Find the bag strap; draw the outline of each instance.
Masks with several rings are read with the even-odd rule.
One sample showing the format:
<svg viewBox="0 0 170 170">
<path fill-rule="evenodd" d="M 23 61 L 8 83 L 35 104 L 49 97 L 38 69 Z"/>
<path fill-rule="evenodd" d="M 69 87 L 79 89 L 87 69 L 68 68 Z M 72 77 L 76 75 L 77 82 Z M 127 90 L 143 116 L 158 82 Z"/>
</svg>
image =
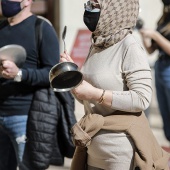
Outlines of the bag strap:
<svg viewBox="0 0 170 170">
<path fill-rule="evenodd" d="M 43 23 L 46 22 L 50 25 L 52 26 L 52 23 L 46 18 L 42 16 L 37 15 L 37 18 L 35 24 L 35 37 L 36 43 L 37 53 L 38 59 L 37 57 L 38 66 L 40 66 L 40 61 L 41 61 L 40 59 L 41 53 L 40 49 L 42 44 L 43 30 L 42 32 L 43 28 Z"/>
<path fill-rule="evenodd" d="M 40 56 L 41 54 L 40 49 L 42 42 L 43 31 L 42 31 L 44 20 L 40 18 L 39 19 L 38 15 L 35 23 L 35 39 L 37 51 L 37 64 L 39 67 L 40 63 Z"/>
</svg>

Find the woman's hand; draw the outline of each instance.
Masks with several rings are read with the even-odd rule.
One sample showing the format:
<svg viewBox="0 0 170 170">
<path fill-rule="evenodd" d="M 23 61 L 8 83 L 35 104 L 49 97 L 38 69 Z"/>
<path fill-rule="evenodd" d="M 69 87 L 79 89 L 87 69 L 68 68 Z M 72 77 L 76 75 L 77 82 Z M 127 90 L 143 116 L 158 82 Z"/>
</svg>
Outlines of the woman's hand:
<svg viewBox="0 0 170 170">
<path fill-rule="evenodd" d="M 60 62 L 73 62 L 74 64 L 74 62 L 67 52 L 65 51 L 64 53 L 60 54 Z"/>
<path fill-rule="evenodd" d="M 101 95 L 103 91 L 102 89 L 99 89 L 93 86 L 86 81 L 84 79 L 81 84 L 77 87 L 71 91 L 79 100 L 93 100 L 97 101 L 99 100 Z"/>
</svg>

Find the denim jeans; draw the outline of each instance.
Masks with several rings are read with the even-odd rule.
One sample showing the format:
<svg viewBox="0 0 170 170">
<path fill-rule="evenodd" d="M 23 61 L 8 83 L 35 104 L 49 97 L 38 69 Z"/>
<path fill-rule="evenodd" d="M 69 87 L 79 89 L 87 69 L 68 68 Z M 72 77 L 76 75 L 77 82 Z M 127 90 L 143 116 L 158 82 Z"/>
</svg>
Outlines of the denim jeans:
<svg viewBox="0 0 170 170">
<path fill-rule="evenodd" d="M 157 97 L 159 107 L 163 122 L 164 133 L 168 141 L 170 141 L 170 58 L 168 57 L 161 59 L 161 58 L 156 61 L 155 66 L 155 81 Z"/>
<path fill-rule="evenodd" d="M 24 115 L 22 116 L 18 115 L 20 116 L 0 116 L 0 170 L 8 170 L 12 170 L 16 168 L 14 167 L 10 167 L 9 169 L 9 164 L 14 163 L 14 166 L 15 166 L 15 159 L 16 156 L 17 163 L 19 167 L 20 170 L 33 170 L 33 168 L 30 168 L 29 165 L 27 153 L 25 145 L 26 143 L 26 130 L 27 120 L 28 116 Z M 14 153 L 14 152 L 10 153 L 13 148 L 15 152 L 15 156 L 15 158 L 13 155 L 10 155 Z M 13 156 L 14 160 L 10 160 Z"/>
</svg>

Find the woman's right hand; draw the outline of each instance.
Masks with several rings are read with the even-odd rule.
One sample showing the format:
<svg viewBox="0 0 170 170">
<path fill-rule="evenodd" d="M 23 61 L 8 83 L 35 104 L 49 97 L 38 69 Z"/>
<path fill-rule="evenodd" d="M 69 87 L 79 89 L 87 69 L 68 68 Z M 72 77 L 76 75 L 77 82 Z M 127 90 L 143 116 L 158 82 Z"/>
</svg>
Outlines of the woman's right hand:
<svg viewBox="0 0 170 170">
<path fill-rule="evenodd" d="M 74 62 L 67 52 L 65 51 L 64 53 L 60 54 L 60 62 L 73 62 L 74 64 Z"/>
</svg>

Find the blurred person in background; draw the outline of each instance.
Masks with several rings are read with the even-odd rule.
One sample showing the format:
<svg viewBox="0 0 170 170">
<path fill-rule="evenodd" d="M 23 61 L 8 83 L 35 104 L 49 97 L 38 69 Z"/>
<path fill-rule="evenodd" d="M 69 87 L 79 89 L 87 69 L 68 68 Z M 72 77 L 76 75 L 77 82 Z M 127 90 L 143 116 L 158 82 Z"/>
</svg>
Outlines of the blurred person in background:
<svg viewBox="0 0 170 170">
<path fill-rule="evenodd" d="M 164 153 L 154 137 L 149 126 L 148 121 L 143 112 L 150 104 L 152 94 L 151 77 L 151 71 L 144 48 L 138 43 L 132 34 L 138 16 L 139 4 L 138 0 L 92 0 L 85 3 L 84 23 L 92 33 L 92 44 L 88 56 L 81 69 L 84 79 L 82 83 L 72 91 L 74 95 L 84 106 L 86 115 L 80 121 L 79 128 L 75 129 L 77 124 L 72 128 L 73 137 L 77 148 L 71 166 L 71 170 L 85 170 L 84 161 L 87 166 L 87 170 L 132 170 L 136 168 L 142 170 L 150 170 L 154 167 L 155 160 L 159 160 L 161 164 L 162 169 L 167 169 L 168 162 L 167 154 L 164 159 Z M 74 62 L 66 52 L 61 55 L 61 62 L 69 61 Z M 87 137 L 87 143 L 82 141 Z M 84 150 L 87 155 L 87 160 L 84 154 Z M 104 118 L 104 125 L 101 123 Z M 81 133 L 82 138 L 78 138 Z M 85 159 L 81 162 L 83 156 Z M 122 125 L 125 129 L 121 129 Z M 130 129 L 128 127 L 134 127 Z M 89 128 L 89 133 L 87 132 Z M 137 162 L 137 157 L 139 158 Z"/>
<path fill-rule="evenodd" d="M 25 48 L 27 55 L 26 60 L 22 68 L 18 68 L 16 64 L 12 61 L 6 60 L 1 61 L 0 70 L 0 170 L 12 170 L 16 169 L 15 162 L 11 168 L 11 166 L 16 157 L 18 167 L 21 170 L 35 170 L 29 163 L 28 154 L 27 150 L 25 149 L 27 136 L 26 135 L 26 131 L 28 115 L 32 101 L 34 93 L 37 89 L 46 88 L 50 87 L 49 78 L 49 72 L 53 65 L 59 62 L 59 46 L 58 39 L 56 33 L 54 29 L 49 23 L 44 21 L 42 29 L 43 36 L 41 42 L 41 46 L 37 51 L 37 47 L 35 35 L 35 25 L 37 18 L 31 11 L 32 1 L 34 0 L 1 0 L 2 14 L 6 19 L 0 22 L 0 48 L 11 44 L 15 44 L 20 45 Z M 15 157 L 11 156 L 11 151 L 15 150 Z M 42 54 L 39 59 L 38 53 Z M 40 59 L 40 68 L 38 65 Z"/>
<path fill-rule="evenodd" d="M 160 51 L 159 52 L 158 58 L 155 64 L 155 82 L 157 97 L 159 107 L 163 122 L 163 126 L 165 135 L 168 141 L 170 141 L 170 0 L 162 0 L 163 4 L 163 12 L 161 17 L 158 22 L 156 30 L 149 29 L 145 28 L 140 29 L 141 36 L 143 41 L 143 43 L 148 53 L 151 54 L 156 50 Z"/>
</svg>

